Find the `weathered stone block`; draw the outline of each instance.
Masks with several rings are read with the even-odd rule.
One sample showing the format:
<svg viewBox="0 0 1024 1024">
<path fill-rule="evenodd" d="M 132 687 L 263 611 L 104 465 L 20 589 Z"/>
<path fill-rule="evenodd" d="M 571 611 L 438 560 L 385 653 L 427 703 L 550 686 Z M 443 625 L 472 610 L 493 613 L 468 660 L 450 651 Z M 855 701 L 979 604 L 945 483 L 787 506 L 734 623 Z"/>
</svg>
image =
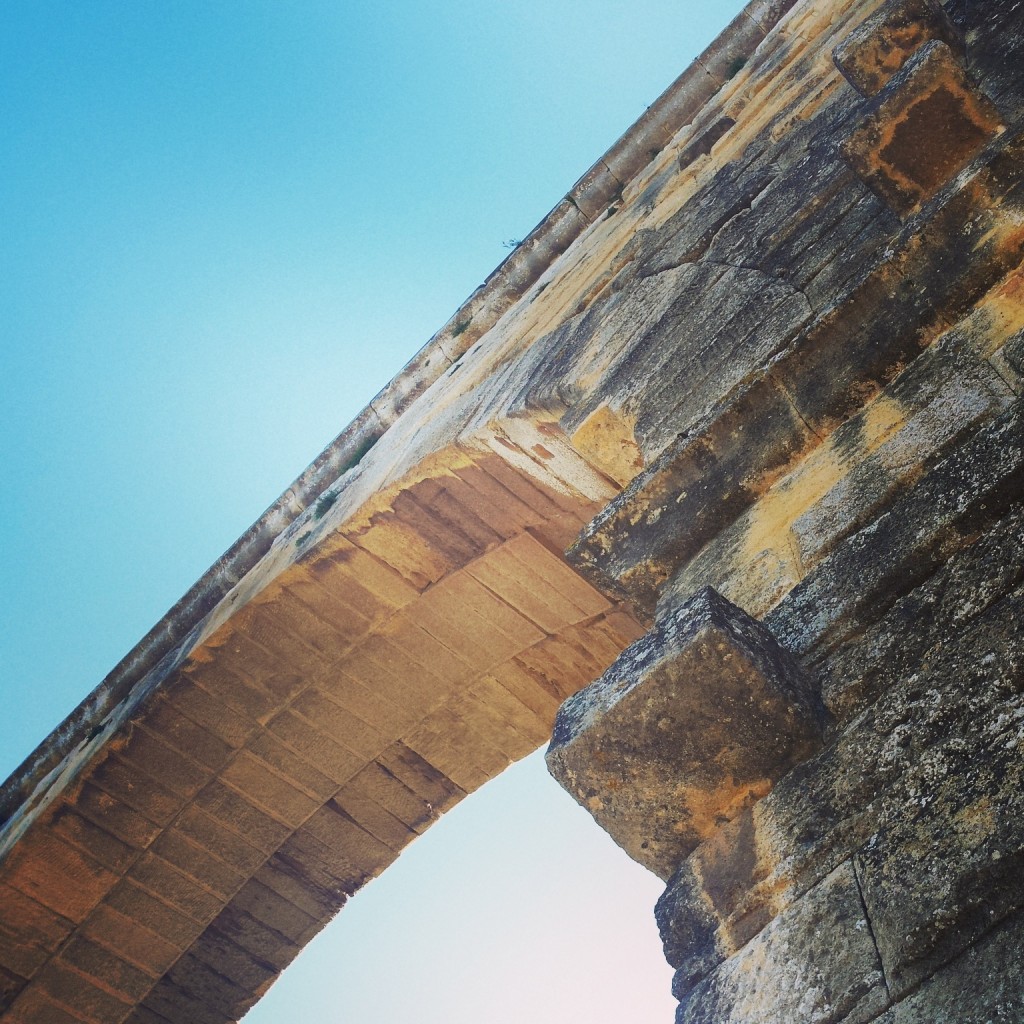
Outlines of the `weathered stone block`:
<svg viewBox="0 0 1024 1024">
<path fill-rule="evenodd" d="M 678 165 L 680 169 L 684 169 L 700 157 L 709 154 L 716 144 L 736 123 L 733 118 L 726 116 L 719 119 L 700 133 L 683 149 L 678 158 Z"/>
<path fill-rule="evenodd" d="M 567 553 L 567 561 L 603 589 L 617 590 L 643 609 L 652 609 L 664 583 L 707 542 L 741 514 L 806 451 L 817 441 L 782 389 L 771 377 L 760 377 L 711 411 L 699 425 L 684 433 L 591 521 Z"/>
<path fill-rule="evenodd" d="M 889 0 L 848 37 L 833 53 L 837 67 L 856 89 L 866 96 L 874 96 L 919 48 L 930 40 L 940 40 L 957 51 L 962 44 L 954 27 L 943 10 L 935 0 Z"/>
<path fill-rule="evenodd" d="M 1024 974 L 1020 952 L 1024 945 L 1024 918 L 1017 916 L 994 931 L 947 968 L 929 979 L 909 997 L 898 1004 L 877 1020 L 879 1024 L 934 1024 L 941 1022 L 960 1024 L 1015 1024 L 1024 1019 Z"/>
<path fill-rule="evenodd" d="M 741 914 L 739 921 L 733 920 L 736 910 L 743 905 L 745 895 L 765 872 L 759 865 L 758 835 L 752 812 L 749 808 L 698 846 L 683 862 L 669 881 L 655 908 L 655 914 L 667 961 L 677 971 L 672 989 L 680 1000 L 697 983 L 729 956 L 737 951 L 773 919 L 776 907 L 758 904 L 753 913 Z"/>
<path fill-rule="evenodd" d="M 858 636 L 858 642 L 841 647 L 821 665 L 823 700 L 838 721 L 849 721 L 891 688 L 891 679 L 909 679 L 919 668 L 927 653 L 960 640 L 968 626 L 1022 582 L 1024 567 L 1018 554 L 1024 549 L 1024 510 L 1018 506 L 997 526 L 953 558 L 921 586 L 899 599 L 887 613 Z"/>
<path fill-rule="evenodd" d="M 1024 332 L 1020 332 L 1013 337 L 1003 346 L 1002 353 L 1003 357 L 1018 377 L 1024 377 Z"/>
<path fill-rule="evenodd" d="M 741 951 L 698 986 L 678 1008 L 676 1024 L 823 1024 L 862 1024 L 873 1019 L 888 1003 L 884 979 L 851 864 L 846 861 L 785 913 L 778 917 Z"/>
<path fill-rule="evenodd" d="M 793 533 L 800 548 L 804 566 L 812 565 L 844 538 L 871 521 L 907 480 L 930 468 L 943 453 L 965 438 L 977 424 L 1007 404 L 1008 389 L 997 391 L 998 378 L 983 366 L 963 366 L 961 378 L 954 377 L 950 361 L 926 360 L 927 353 L 918 361 L 937 363 L 950 374 L 947 384 L 924 408 L 912 413 L 910 407 L 906 423 L 875 450 L 860 454 L 861 460 L 809 509 L 793 522 Z"/>
<path fill-rule="evenodd" d="M 665 616 L 651 632 L 627 649 L 601 678 L 562 704 L 546 759 L 550 772 L 631 857 L 666 879 L 684 857 L 715 828 L 770 791 L 775 781 L 796 763 L 811 755 L 820 744 L 825 715 L 813 682 L 762 625 L 709 588 Z"/>
<path fill-rule="evenodd" d="M 994 105 L 970 81 L 961 62 L 944 42 L 935 40 L 925 45 L 879 95 L 875 109 L 844 146 L 844 154 L 863 179 L 901 215 L 909 215 L 940 190 L 1004 125 Z"/>
<path fill-rule="evenodd" d="M 999 629 L 981 630 L 975 643 L 958 651 L 946 650 L 940 670 L 929 673 L 928 685 L 947 691 L 941 701 L 927 693 L 920 702 L 930 711 L 931 727 L 958 737 L 960 743 L 947 741 L 917 755 L 914 768 L 886 799 L 878 828 L 856 859 L 868 910 L 893 995 L 904 994 L 986 932 L 993 923 L 1024 903 L 1024 759 L 1020 758 L 1024 734 L 1024 698 L 1020 693 L 1021 658 Z M 957 700 L 955 680 L 968 684 L 973 695 L 992 694 L 988 708 L 979 700 Z"/>
</svg>

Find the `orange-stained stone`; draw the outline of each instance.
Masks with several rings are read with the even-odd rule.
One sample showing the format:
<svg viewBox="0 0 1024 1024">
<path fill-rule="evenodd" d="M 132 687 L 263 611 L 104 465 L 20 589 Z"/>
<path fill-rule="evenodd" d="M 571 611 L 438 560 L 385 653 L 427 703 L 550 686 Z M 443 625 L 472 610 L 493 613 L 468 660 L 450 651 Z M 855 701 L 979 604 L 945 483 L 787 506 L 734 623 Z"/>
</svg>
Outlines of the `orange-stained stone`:
<svg viewBox="0 0 1024 1024">
<path fill-rule="evenodd" d="M 196 684 L 182 672 L 169 680 L 164 691 L 171 704 L 182 714 L 233 748 L 241 747 L 255 729 L 255 720 L 231 710 L 227 704 Z"/>
<path fill-rule="evenodd" d="M 74 797 L 74 805 L 76 812 L 129 845 L 140 849 L 146 847 L 159 832 L 159 826 L 117 798 L 89 783 L 85 783 Z"/>
<path fill-rule="evenodd" d="M 237 790 L 217 780 L 210 784 L 197 796 L 196 805 L 220 824 L 268 855 L 278 848 L 289 833 L 289 828 L 263 810 Z"/>
<path fill-rule="evenodd" d="M 599 614 L 610 606 L 609 600 L 584 579 L 558 555 L 550 551 L 528 534 L 523 534 L 509 542 L 506 551 L 522 568 L 525 578 L 532 580 L 540 579 L 546 587 L 555 590 L 580 611 L 579 619 Z"/>
<path fill-rule="evenodd" d="M 234 764 L 223 773 L 222 778 L 238 788 L 248 784 L 250 797 L 259 792 L 260 801 L 280 817 L 302 820 L 309 811 L 303 813 L 302 808 L 310 806 L 306 798 L 291 798 L 291 791 L 299 791 L 316 805 L 327 799 L 337 789 L 337 783 L 308 760 L 287 746 L 272 733 L 262 732 L 253 738 Z"/>
<path fill-rule="evenodd" d="M 379 732 L 354 716 L 347 716 L 344 728 L 322 729 L 288 709 L 276 718 L 267 727 L 275 736 L 338 785 L 347 781 L 361 768 L 367 757 L 372 757 L 385 743 Z"/>
<path fill-rule="evenodd" d="M 199 883 L 166 860 L 148 851 L 139 858 L 126 877 L 168 906 L 201 925 L 205 924 L 215 916 L 222 904 L 222 899 L 210 889 Z"/>
<path fill-rule="evenodd" d="M 174 823 L 174 830 L 202 847 L 238 871 L 253 872 L 266 858 L 265 852 L 232 831 L 194 803 L 184 810 Z"/>
<path fill-rule="evenodd" d="M 248 751 L 242 751 L 221 776 L 224 782 L 250 802 L 284 825 L 293 828 L 298 827 L 316 809 L 320 801 L 301 788 L 302 784 L 295 780 L 289 781 L 270 767 L 267 762 Z M 260 750 L 267 756 L 276 756 L 283 761 L 287 752 L 281 751 L 280 745 L 272 746 L 263 736 L 264 742 Z M 325 778 L 322 783 L 312 783 L 321 790 L 333 787 Z M 312 769 L 305 773 L 315 778 Z M 289 758 L 293 763 L 298 759 Z"/>
<path fill-rule="evenodd" d="M 394 612 L 416 598 L 420 590 L 408 582 L 399 570 L 362 547 L 352 543 L 339 534 L 335 534 L 325 541 L 317 552 L 302 563 L 304 570 L 324 589 L 357 611 L 377 616 L 383 607 Z M 365 604 L 365 593 L 372 595 L 373 601 Z"/>
<path fill-rule="evenodd" d="M 74 925 L 72 921 L 45 907 L 30 897 L 0 881 L 0 906 L 4 907 L 0 919 L 0 965 L 26 978 L 31 977 L 72 931 Z"/>
<path fill-rule="evenodd" d="M 165 831 L 151 846 L 151 852 L 219 897 L 228 898 L 245 882 L 246 874 L 207 851 L 203 846 L 184 835 L 173 827 Z"/>
<path fill-rule="evenodd" d="M 82 1024 L 87 1021 L 86 1017 L 75 1014 L 48 996 L 39 988 L 29 988 L 22 993 L 5 1015 L 5 1022 L 12 1024 Z"/>
<path fill-rule="evenodd" d="M 212 772 L 193 758 L 170 746 L 155 734 L 137 723 L 131 723 L 127 728 L 127 736 L 122 742 L 120 735 L 115 743 L 121 758 L 135 769 L 135 774 L 142 773 L 186 800 L 191 799 L 211 776 Z"/>
<path fill-rule="evenodd" d="M 54 960 L 41 970 L 34 981 L 34 986 L 56 1002 L 70 1010 L 87 1024 L 108 1024 L 122 1020 L 132 1008 L 132 997 L 119 997 L 104 988 L 81 972 L 64 965 L 58 960 Z"/>
<path fill-rule="evenodd" d="M 912 213 L 950 181 L 1004 125 L 993 103 L 973 86 L 962 64 L 945 43 L 935 41 L 924 46 L 879 96 L 879 104 L 844 145 L 844 154 L 861 177 L 903 217 Z"/>
<path fill-rule="evenodd" d="M 180 950 L 187 948 L 201 930 L 201 926 L 190 916 L 172 906 L 131 879 L 125 877 L 111 891 L 104 904 L 171 943 Z"/>
<path fill-rule="evenodd" d="M 4 861 L 4 882 L 66 918 L 79 923 L 115 883 L 117 875 L 93 858 L 57 838 L 52 832 L 36 830 L 25 835 Z"/>
<path fill-rule="evenodd" d="M 85 975 L 99 987 L 119 998 L 132 1002 L 143 998 L 152 986 L 157 974 L 143 970 L 123 957 L 77 933 L 60 952 L 59 962 L 75 971 Z"/>
<path fill-rule="evenodd" d="M 137 850 L 112 835 L 86 818 L 78 814 L 65 802 L 55 809 L 52 820 L 53 833 L 66 842 L 92 857 L 98 862 L 112 871 L 120 873 L 124 871 L 137 854 Z"/>
</svg>

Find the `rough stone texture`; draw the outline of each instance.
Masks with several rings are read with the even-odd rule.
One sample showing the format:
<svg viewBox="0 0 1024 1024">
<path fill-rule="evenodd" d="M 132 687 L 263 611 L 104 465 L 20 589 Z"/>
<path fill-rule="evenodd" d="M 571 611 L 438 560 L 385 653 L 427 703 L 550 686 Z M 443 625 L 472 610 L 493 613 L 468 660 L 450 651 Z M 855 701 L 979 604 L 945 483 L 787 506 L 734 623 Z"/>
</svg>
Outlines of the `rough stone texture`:
<svg viewBox="0 0 1024 1024">
<path fill-rule="evenodd" d="M 755 1020 L 762 1024 L 791 1024 L 796 1021 L 812 1024 L 866 1024 L 888 1003 L 884 980 L 852 866 L 847 861 L 805 894 L 802 899 L 776 919 L 736 955 L 683 998 L 676 1017 L 677 1024 L 743 1024 Z"/>
<path fill-rule="evenodd" d="M 945 11 L 935 0 L 888 0 L 834 51 L 835 63 L 852 85 L 866 96 L 876 95 L 923 44 L 930 40 L 939 40 L 958 52 L 964 45 Z"/>
<path fill-rule="evenodd" d="M 601 676 L 647 630 L 645 665 L 668 665 L 673 616 L 708 585 L 755 617 L 800 666 L 832 714 L 825 745 L 769 786 L 731 788 L 734 745 L 717 717 L 704 737 L 680 734 L 677 749 L 720 741 L 699 771 L 728 781 L 699 830 L 685 839 L 657 916 L 692 1020 L 830 1020 L 1013 1019 L 1020 1001 L 1015 910 L 1022 905 L 1019 744 L 1024 335 L 1024 18 L 1019 0 L 880 3 L 876 0 L 755 0 L 591 170 L 436 336 L 0 791 L 0 1017 L 11 1022 L 174 1024 L 234 1021 L 352 895 L 449 807 L 548 738 L 558 704 Z M 770 755 L 773 779 L 793 752 L 747 737 L 743 749 Z M 709 661 L 720 687 L 738 662 Z"/>
<path fill-rule="evenodd" d="M 633 858 L 665 879 L 700 840 L 768 791 L 777 778 L 820 746 L 825 716 L 813 682 L 762 626 L 708 588 L 661 620 L 656 628 L 626 650 L 601 678 L 565 702 L 559 710 L 547 756 L 549 770 Z"/>
<path fill-rule="evenodd" d="M 875 107 L 844 147 L 844 154 L 865 181 L 900 213 L 906 216 L 939 191 L 1003 126 L 995 106 L 972 86 L 960 61 L 944 41 L 929 41 L 884 88 Z"/>
<path fill-rule="evenodd" d="M 1021 1015 L 1020 934 L 1014 913 L 1023 905 L 1021 811 L 1022 572 L 1021 301 L 1020 247 L 1005 262 L 976 231 L 982 206 L 1000 194 L 998 218 L 1020 218 L 1018 108 L 998 100 L 1019 93 L 1005 62 L 1019 52 L 1023 23 L 1008 3 L 981 11 L 950 3 L 948 17 L 931 4 L 891 3 L 839 48 L 836 62 L 872 101 L 818 127 L 832 131 L 859 173 L 905 219 L 902 229 L 876 214 L 866 222 L 890 236 L 876 264 L 868 256 L 835 303 L 780 347 L 762 374 L 757 370 L 663 448 L 586 529 L 569 554 L 582 572 L 656 614 L 651 640 L 694 592 L 709 585 L 755 612 L 817 678 L 834 718 L 827 747 L 787 773 L 769 794 L 714 830 L 681 860 L 656 909 L 683 1021 L 1019 1020 Z M 755 238 L 772 184 L 752 177 L 748 166 L 706 201 L 710 221 L 696 213 L 648 266 L 655 271 Z M 849 926 L 817 916 L 819 890 L 841 869 L 851 877 L 873 979 L 863 985 L 864 1002 L 825 996 L 858 957 L 843 945 Z M 801 421 L 778 434 L 758 420 L 757 390 L 784 394 Z M 892 143 L 902 130 L 915 137 L 901 170 Z M 746 176 L 748 212 L 729 210 Z M 838 208 L 857 209 L 851 195 Z"/>
<path fill-rule="evenodd" d="M 884 698 L 853 719 L 821 753 L 786 776 L 766 798 L 696 850 L 679 867 L 657 909 L 669 960 L 676 968 L 680 993 L 741 947 L 841 861 L 852 855 L 892 997 L 899 998 L 1024 902 L 1021 871 L 1024 839 L 1020 832 L 1021 684 L 1024 656 L 1018 639 L 1024 596 L 1013 582 L 1020 577 L 1019 558 L 992 577 L 983 571 L 1009 549 L 1019 552 L 1021 512 L 1017 507 L 1003 525 L 952 560 L 925 586 L 891 609 L 874 629 L 841 652 L 847 665 L 853 651 L 872 655 L 875 675 L 885 679 Z M 925 633 L 904 656 L 890 659 L 878 648 L 881 636 L 897 644 L 906 633 L 908 619 L 925 625 Z M 943 602 L 934 619 L 916 617 L 930 600 Z M 849 673 L 856 686 L 861 661 Z"/>
<path fill-rule="evenodd" d="M 912 995 L 879 1018 L 879 1024 L 931 1024 L 954 1021 L 958 1024 L 1016 1024 L 1024 1018 L 1024 983 L 1020 952 L 1024 944 L 1024 920 L 1018 915 L 995 930 L 946 968 L 931 977 Z"/>
</svg>

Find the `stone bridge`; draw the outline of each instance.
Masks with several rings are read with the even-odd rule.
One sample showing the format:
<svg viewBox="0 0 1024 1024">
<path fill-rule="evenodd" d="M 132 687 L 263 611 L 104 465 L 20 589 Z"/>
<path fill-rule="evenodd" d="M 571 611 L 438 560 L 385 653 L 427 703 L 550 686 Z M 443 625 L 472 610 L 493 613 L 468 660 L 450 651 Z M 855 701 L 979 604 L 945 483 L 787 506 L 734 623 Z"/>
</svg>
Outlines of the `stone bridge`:
<svg viewBox="0 0 1024 1024">
<path fill-rule="evenodd" d="M 449 807 L 552 736 L 551 769 L 629 852 L 669 882 L 657 912 L 684 1022 L 1024 1021 L 1020 964 L 1023 851 L 1020 743 L 1024 320 L 1024 12 L 1013 0 L 756 0 L 617 142 L 416 357 L 8 781 L 0 794 L 0 1019 L 11 1024 L 222 1024 L 239 1018 L 345 901 Z"/>
</svg>

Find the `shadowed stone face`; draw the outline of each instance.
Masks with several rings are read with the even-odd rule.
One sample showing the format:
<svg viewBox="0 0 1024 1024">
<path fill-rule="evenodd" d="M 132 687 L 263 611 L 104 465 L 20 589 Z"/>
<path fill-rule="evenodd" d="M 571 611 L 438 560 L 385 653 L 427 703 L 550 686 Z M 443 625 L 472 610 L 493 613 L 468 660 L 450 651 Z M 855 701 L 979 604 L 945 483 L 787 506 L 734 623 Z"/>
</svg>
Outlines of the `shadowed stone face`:
<svg viewBox="0 0 1024 1024">
<path fill-rule="evenodd" d="M 665 879 L 687 853 L 719 825 L 770 791 L 775 780 L 819 746 L 825 716 L 813 683 L 764 627 L 708 587 L 664 618 L 648 635 L 631 646 L 601 678 L 567 701 L 560 709 L 547 759 L 550 771 L 628 854 Z"/>
<path fill-rule="evenodd" d="M 805 1024 L 865 1024 L 887 1005 L 884 979 L 852 867 L 847 861 L 811 890 L 801 902 L 777 918 L 732 959 L 684 998 L 677 1014 L 677 1024 Z"/>
</svg>

